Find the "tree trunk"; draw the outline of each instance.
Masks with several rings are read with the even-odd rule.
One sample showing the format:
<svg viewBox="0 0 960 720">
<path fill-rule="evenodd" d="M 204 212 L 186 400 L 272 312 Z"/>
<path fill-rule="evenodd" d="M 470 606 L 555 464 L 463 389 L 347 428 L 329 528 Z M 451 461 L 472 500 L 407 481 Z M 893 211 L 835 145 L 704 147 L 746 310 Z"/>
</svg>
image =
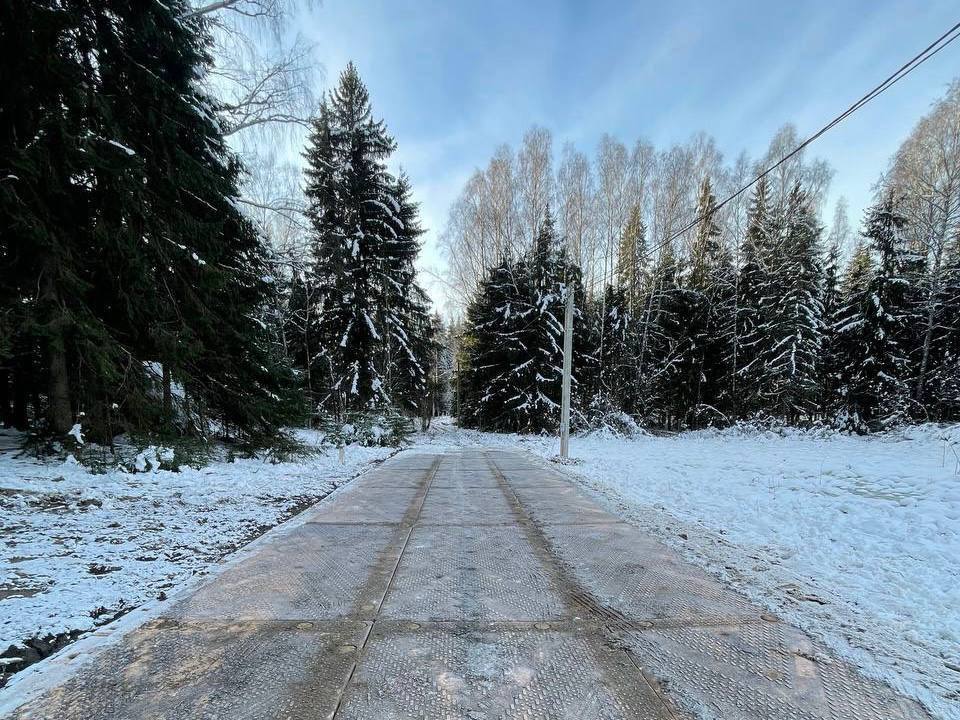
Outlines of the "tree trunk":
<svg viewBox="0 0 960 720">
<path fill-rule="evenodd" d="M 162 401 L 163 425 L 165 431 L 171 433 L 173 429 L 172 426 L 173 415 L 172 404 L 172 381 L 169 363 L 162 363 L 162 390 L 163 394 Z"/>
<path fill-rule="evenodd" d="M 915 392 L 915 400 L 922 405 L 923 399 L 925 382 L 929 361 L 933 332 L 935 325 L 935 303 L 931 301 L 927 309 L 927 316 L 922 347 L 922 354 Z"/>
<path fill-rule="evenodd" d="M 11 400 L 12 400 L 10 382 L 11 374 L 9 369 L 0 369 L 0 422 L 5 426 L 13 426 L 13 416 Z"/>
<path fill-rule="evenodd" d="M 15 425 L 18 429 L 25 430 L 29 429 L 28 396 L 33 408 L 33 418 L 41 418 L 43 406 L 40 389 L 36 383 L 32 371 L 29 375 L 25 373 L 15 374 L 14 395 L 14 405 Z M 26 381 L 29 376 L 30 382 Z"/>
<path fill-rule="evenodd" d="M 71 410 L 67 355 L 64 334 L 64 319 L 58 289 L 54 281 L 54 270 L 48 261 L 43 280 L 43 300 L 48 312 L 47 323 L 48 336 L 46 349 L 48 360 L 48 418 L 51 432 L 56 435 L 65 435 L 73 426 L 73 415 Z"/>
<path fill-rule="evenodd" d="M 190 395 L 187 385 L 184 382 L 183 389 L 183 414 L 185 419 L 184 422 L 183 435 L 193 436 L 193 428 L 192 409 Z"/>
<path fill-rule="evenodd" d="M 917 384 L 915 392 L 915 398 L 918 404 L 922 405 L 926 379 L 929 363 L 933 334 L 936 324 L 936 308 L 940 293 L 942 255 L 942 251 L 934 252 L 933 265 L 930 272 L 931 282 L 927 304 L 927 314 L 922 347 L 922 357 L 917 379 Z M 946 226 L 943 234 L 946 235 Z"/>
<path fill-rule="evenodd" d="M 73 417 L 71 409 L 67 357 L 61 332 L 56 332 L 51 338 L 48 344 L 48 366 L 49 398 L 48 417 L 50 424 L 50 430 L 56 435 L 64 435 L 69 432 L 73 424 Z"/>
</svg>

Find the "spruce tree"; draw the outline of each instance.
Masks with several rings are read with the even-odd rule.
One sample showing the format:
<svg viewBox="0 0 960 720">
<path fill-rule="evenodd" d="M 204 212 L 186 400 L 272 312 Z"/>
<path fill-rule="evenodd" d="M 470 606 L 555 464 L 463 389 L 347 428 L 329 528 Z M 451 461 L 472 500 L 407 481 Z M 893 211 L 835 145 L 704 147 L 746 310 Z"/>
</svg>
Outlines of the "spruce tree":
<svg viewBox="0 0 960 720">
<path fill-rule="evenodd" d="M 91 345 L 109 354 L 116 345 L 105 337 L 101 323 L 91 316 L 82 300 L 87 285 L 78 266 L 89 261 L 90 207 L 92 168 L 99 160 L 100 145 L 85 141 L 89 134 L 90 98 L 96 94 L 96 78 L 90 63 L 95 40 L 90 19 L 92 8 L 76 5 L 54 8 L 26 0 L 14 0 L 0 7 L 0 79 L 5 91 L 0 106 L 0 246 L 3 256 L 1 289 L 11 335 L 4 344 L 13 391 L 46 396 L 46 425 L 58 437 L 68 432 L 76 416 L 77 403 L 70 372 L 74 345 L 88 337 L 98 338 Z M 17 425 L 26 425 L 26 398 L 13 396 L 10 416 L 16 416 Z"/>
<path fill-rule="evenodd" d="M 556 236 L 548 209 L 530 253 L 518 260 L 505 259 L 486 274 L 468 308 L 464 343 L 466 366 L 462 373 L 461 387 L 464 403 L 464 422 L 487 430 L 534 432 L 553 430 L 558 426 L 561 394 L 564 295 L 569 286 L 581 303 L 579 269 L 569 264 Z M 574 341 L 579 367 L 574 367 L 574 390 L 580 403 L 584 402 L 584 376 L 590 373 L 590 355 L 584 352 L 585 337 L 581 329 Z"/>
<path fill-rule="evenodd" d="M 146 251 L 146 269 L 156 288 L 156 302 L 142 308 L 149 316 L 134 320 L 129 329 L 146 328 L 146 352 L 164 367 L 163 394 L 169 395 L 171 379 L 179 382 L 227 426 L 255 433 L 269 432 L 298 416 L 291 374 L 271 344 L 271 334 L 260 318 L 273 303 L 277 290 L 271 256 L 262 237 L 238 209 L 241 166 L 226 144 L 213 100 L 202 92 L 196 79 L 207 71 L 209 42 L 202 21 L 187 22 L 189 7 L 185 1 L 133 8 L 123 50 L 129 64 L 117 74 L 113 116 L 124 118 L 121 140 L 142 162 L 134 181 L 142 190 L 140 214 L 132 213 L 126 224 L 143 233 L 141 249 Z M 119 98 L 121 86 L 128 88 L 129 100 Z"/>
<path fill-rule="evenodd" d="M 905 378 L 907 368 L 906 359 L 896 339 L 902 335 L 904 284 L 899 263 L 904 220 L 891 198 L 881 201 L 867 212 L 864 234 L 877 257 L 876 267 L 870 272 L 866 247 L 859 247 L 853 259 L 844 284 L 844 301 L 835 330 L 844 365 L 840 380 L 840 393 L 843 399 L 843 406 L 836 424 L 846 429 L 859 432 L 881 429 L 905 414 L 908 388 Z"/>
<path fill-rule="evenodd" d="M 771 242 L 771 226 L 765 180 L 761 179 L 758 183 L 751 201 L 748 226 L 742 249 L 742 264 L 739 271 L 736 304 L 736 332 L 731 351 L 730 366 L 735 369 L 735 389 L 732 396 L 735 414 L 741 417 L 747 417 L 761 409 L 766 369 L 764 352 L 766 324 L 769 310 L 764 301 L 768 286 L 768 275 L 765 261 Z"/>
<path fill-rule="evenodd" d="M 60 436 L 81 416 L 90 438 L 107 440 L 122 429 L 194 432 L 196 420 L 180 408 L 174 425 L 173 386 L 185 389 L 181 397 L 241 433 L 268 432 L 291 417 L 283 397 L 290 375 L 273 360 L 257 317 L 273 291 L 262 241 L 235 207 L 240 164 L 225 145 L 214 105 L 196 83 L 206 71 L 208 38 L 201 20 L 189 19 L 185 2 L 131 4 L 119 1 L 90 4 L 73 3 L 31 16 L 22 5 L 14 8 L 30 31 L 26 59 L 44 60 L 24 70 L 27 105 L 3 116 L 2 164 L 17 181 L 0 189 L 4 229 L 23 286 L 16 290 L 24 314 L 18 346 L 42 368 L 50 431 Z"/>
<path fill-rule="evenodd" d="M 703 351 L 703 383 L 700 400 L 703 418 L 710 417 L 721 423 L 729 421 L 736 408 L 736 369 L 733 364 L 733 348 L 736 337 L 736 305 L 737 279 L 733 259 L 725 247 L 718 244 L 715 257 L 711 259 L 709 306 L 707 321 L 708 330 Z"/>
<path fill-rule="evenodd" d="M 627 299 L 627 308 L 631 313 L 635 313 L 646 283 L 648 270 L 647 265 L 646 229 L 642 219 L 641 210 L 639 204 L 634 204 L 631 208 L 629 217 L 621 238 L 618 255 L 618 271 L 619 283 Z"/>
<path fill-rule="evenodd" d="M 604 385 L 592 400 L 593 410 L 598 413 L 606 413 L 622 411 L 633 412 L 636 404 L 636 375 L 633 364 L 634 325 L 629 307 L 629 297 L 626 287 L 606 285 L 604 301 L 598 305 L 604 314 L 602 319 L 604 343 L 599 363 L 604 369 L 603 379 Z"/>
<path fill-rule="evenodd" d="M 532 294 L 525 263 L 504 260 L 488 272 L 468 308 L 464 341 L 465 361 L 461 370 L 462 418 L 466 424 L 486 430 L 505 431 L 518 431 L 526 424 L 526 415 L 521 392 L 522 377 L 528 375 L 526 368 L 537 360 L 521 340 L 526 324 L 531 321 L 533 312 L 529 300 Z"/>
<path fill-rule="evenodd" d="M 427 373 L 430 357 L 434 355 L 432 322 L 429 311 L 429 299 L 416 282 L 414 262 L 419 251 L 419 239 L 424 232 L 420 224 L 418 206 L 413 202 L 411 185 L 408 177 L 402 172 L 391 187 L 390 208 L 394 212 L 392 234 L 385 242 L 378 291 L 382 294 L 377 299 L 377 325 L 384 327 L 385 347 L 384 367 L 387 380 L 387 394 L 398 407 L 411 414 L 422 415 L 423 407 L 428 401 Z"/>
<path fill-rule="evenodd" d="M 711 283 L 711 262 L 719 255 L 720 235 L 720 229 L 717 224 L 715 216 L 716 208 L 716 200 L 712 192 L 709 177 L 705 177 L 701 184 L 696 213 L 700 221 L 697 225 L 696 232 L 690 254 L 689 273 L 686 284 L 690 288 L 705 294 Z"/>
<path fill-rule="evenodd" d="M 867 422 L 873 412 L 873 402 L 867 394 L 869 378 L 864 375 L 863 361 L 869 357 L 869 350 L 865 342 L 868 335 L 865 316 L 870 300 L 870 291 L 874 270 L 869 246 L 861 240 L 856 246 L 843 277 L 833 330 L 838 372 L 834 382 L 837 389 L 837 397 L 833 400 L 837 408 L 833 423 L 838 427 L 849 431 L 864 432 L 868 430 Z"/>
<path fill-rule="evenodd" d="M 313 124 L 306 153 L 308 214 L 314 234 L 312 271 L 318 288 L 317 334 L 312 344 L 318 350 L 312 360 L 311 376 L 322 379 L 321 403 L 334 411 L 359 410 L 389 402 L 382 356 L 386 345 L 384 324 L 378 322 L 378 314 L 385 311 L 377 302 L 384 298 L 399 247 L 394 241 L 396 233 L 395 189 L 384 163 L 396 145 L 382 122 L 374 120 L 367 90 L 352 62 L 341 75 L 338 87 L 323 100 Z"/>
<path fill-rule="evenodd" d="M 943 280 L 936 305 L 936 320 L 937 332 L 932 347 L 933 361 L 927 384 L 926 398 L 931 408 L 931 417 L 942 422 L 955 421 L 960 417 L 960 320 L 960 238 L 959 234 L 952 242 L 947 255 Z"/>
<path fill-rule="evenodd" d="M 836 328 L 843 298 L 841 291 L 840 243 L 838 237 L 831 237 L 824 264 L 822 298 L 823 312 L 822 357 L 820 379 L 821 394 L 819 404 L 822 413 L 829 415 L 834 412 L 839 386 L 839 379 L 844 361 L 837 339 Z"/>
<path fill-rule="evenodd" d="M 779 261 L 767 297 L 771 299 L 770 319 L 764 330 L 767 340 L 765 367 L 768 401 L 780 416 L 794 423 L 815 413 L 819 392 L 819 365 L 822 342 L 823 307 L 821 299 L 820 238 L 820 227 L 807 197 L 798 182 L 789 195 L 785 213 Z"/>
<path fill-rule="evenodd" d="M 705 418 L 723 414 L 717 408 L 728 372 L 724 362 L 730 353 L 725 345 L 727 336 L 723 326 L 728 320 L 731 284 L 730 279 L 730 260 L 721 244 L 719 227 L 716 222 L 716 203 L 708 176 L 701 184 L 697 210 L 698 223 L 691 251 L 689 272 L 685 284 L 691 295 L 687 299 L 687 317 L 682 320 L 689 336 L 688 381 L 691 391 L 691 405 L 688 411 L 688 424 L 699 425 Z"/>
<path fill-rule="evenodd" d="M 683 274 L 683 265 L 675 254 L 671 243 L 661 249 L 653 275 L 650 293 L 646 301 L 650 314 L 649 330 L 643 350 L 643 377 L 644 415 L 656 418 L 661 425 L 668 428 L 678 427 L 685 419 L 696 391 L 689 385 L 691 362 L 689 329 L 686 324 L 690 317 L 690 305 L 691 293 L 680 286 L 680 279 Z"/>
<path fill-rule="evenodd" d="M 547 207 L 528 262 L 530 289 L 529 308 L 529 321 L 519 335 L 520 344 L 527 349 L 530 362 L 523 362 L 516 372 L 519 394 L 514 404 L 522 429 L 536 432 L 557 427 L 559 423 L 560 397 L 562 378 L 562 358 L 564 303 L 564 290 L 567 273 L 565 253 L 560 246 L 549 207 Z"/>
</svg>

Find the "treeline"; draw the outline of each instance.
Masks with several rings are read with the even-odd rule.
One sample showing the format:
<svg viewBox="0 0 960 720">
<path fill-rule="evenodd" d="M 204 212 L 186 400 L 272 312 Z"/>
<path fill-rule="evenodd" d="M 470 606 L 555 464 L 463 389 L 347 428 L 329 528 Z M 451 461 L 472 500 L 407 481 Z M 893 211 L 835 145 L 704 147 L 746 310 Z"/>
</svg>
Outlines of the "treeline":
<svg viewBox="0 0 960 720">
<path fill-rule="evenodd" d="M 372 121 L 365 91 L 351 65 L 338 91 L 320 106 L 308 154 L 309 223 L 303 226 L 308 247 L 296 267 L 276 255 L 261 228 L 244 215 L 238 189 L 245 168 L 225 141 L 231 110 L 210 95 L 211 19 L 182 0 L 161 3 L 12 1 L 0 6 L 0 82 L 6 91 L 0 105 L 0 423 L 62 438 L 78 423 L 87 437 L 105 442 L 122 432 L 258 437 L 321 413 L 387 405 L 396 396 L 408 411 L 418 410 L 426 394 L 433 324 L 411 269 L 420 230 L 407 179 L 390 176 L 383 165 L 394 145 L 380 123 Z"/>
<path fill-rule="evenodd" d="M 563 211 L 571 196 L 560 180 L 551 189 L 549 152 L 540 156 L 543 219 L 531 245 L 513 239 L 497 248 L 499 262 L 482 276 L 468 306 L 461 356 L 461 420 L 491 430 L 554 430 L 559 418 L 563 299 L 567 287 L 575 294 L 577 310 L 574 339 L 574 419 L 582 426 L 640 424 L 673 429 L 729 424 L 744 419 L 773 418 L 793 424 L 824 423 L 862 433 L 905 421 L 948 421 L 960 418 L 960 176 L 960 88 L 955 85 L 922 121 L 891 163 L 857 237 L 852 239 L 842 204 L 828 234 L 818 212 L 829 172 L 822 163 L 798 162 L 755 186 L 739 216 L 735 208 L 717 209 L 713 177 L 726 185 L 735 173 L 712 162 L 674 162 L 682 156 L 703 159 L 704 140 L 655 156 L 644 172 L 642 148 L 620 165 L 619 182 L 611 182 L 609 139 L 600 149 L 597 186 L 581 172 L 579 210 L 561 223 L 565 236 L 554 231 L 549 207 L 556 201 Z M 526 140 L 512 201 L 497 206 L 468 186 L 450 225 L 457 230 L 502 227 L 503 209 L 520 219 L 531 207 L 530 159 L 538 131 Z M 699 220 L 682 234 L 680 207 Z M 458 215 L 470 201 L 481 213 Z M 600 251 L 583 252 L 585 237 Z M 566 181 L 572 155 L 566 154 Z M 447 237 L 454 247 L 460 236 Z"/>
</svg>

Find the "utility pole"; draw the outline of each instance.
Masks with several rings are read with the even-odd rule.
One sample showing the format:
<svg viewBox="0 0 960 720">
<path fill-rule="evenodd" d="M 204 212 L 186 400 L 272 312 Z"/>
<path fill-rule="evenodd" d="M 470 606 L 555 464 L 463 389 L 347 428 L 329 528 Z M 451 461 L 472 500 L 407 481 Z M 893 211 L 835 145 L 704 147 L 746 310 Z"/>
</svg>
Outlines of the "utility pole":
<svg viewBox="0 0 960 720">
<path fill-rule="evenodd" d="M 461 403 L 461 374 L 460 370 L 459 345 L 457 348 L 457 355 L 455 359 L 456 365 L 456 411 L 457 425 L 461 426 L 462 422 Z"/>
<path fill-rule="evenodd" d="M 561 411 L 560 457 L 564 459 L 568 458 L 569 448 L 571 386 L 572 362 L 572 346 L 574 303 L 574 296 L 572 284 L 568 282 L 566 288 L 566 299 L 564 323 L 563 363 Z"/>
</svg>

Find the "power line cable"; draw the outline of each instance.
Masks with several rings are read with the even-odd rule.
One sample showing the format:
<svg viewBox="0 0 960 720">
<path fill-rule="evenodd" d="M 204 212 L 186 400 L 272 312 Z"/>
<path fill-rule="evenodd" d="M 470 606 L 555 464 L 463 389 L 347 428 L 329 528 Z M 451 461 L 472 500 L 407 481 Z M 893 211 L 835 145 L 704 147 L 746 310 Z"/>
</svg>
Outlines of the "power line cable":
<svg viewBox="0 0 960 720">
<path fill-rule="evenodd" d="M 781 166 L 831 129 L 884 92 L 950 44 L 960 36 L 960 22 L 958 22 L 915 56 L 845 110 L 792 150 L 714 207 L 710 212 L 699 215 L 681 229 L 673 233 L 648 251 L 650 257 L 707 218 L 714 215 L 726 205 L 738 197 L 762 179 Z M 598 281 L 594 280 L 589 289 L 593 292 Z"/>
</svg>

